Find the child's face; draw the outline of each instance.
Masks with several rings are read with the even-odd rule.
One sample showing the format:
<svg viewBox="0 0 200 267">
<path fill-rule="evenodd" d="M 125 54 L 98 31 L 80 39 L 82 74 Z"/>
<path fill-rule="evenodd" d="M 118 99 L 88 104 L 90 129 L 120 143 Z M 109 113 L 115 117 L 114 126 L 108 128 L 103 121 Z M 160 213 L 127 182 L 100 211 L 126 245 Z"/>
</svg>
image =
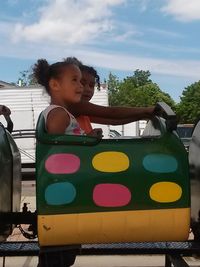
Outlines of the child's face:
<svg viewBox="0 0 200 267">
<path fill-rule="evenodd" d="M 59 80 L 59 92 L 62 99 L 65 103 L 75 103 L 80 102 L 83 91 L 83 87 L 81 83 L 81 72 L 79 68 L 77 66 L 73 65 L 69 65 L 63 73 L 60 79 Z"/>
<path fill-rule="evenodd" d="M 83 91 L 81 99 L 82 100 L 89 102 L 91 98 L 92 98 L 94 94 L 95 82 L 95 77 L 86 71 L 82 71 L 82 77 L 81 82 L 83 86 Z"/>
</svg>

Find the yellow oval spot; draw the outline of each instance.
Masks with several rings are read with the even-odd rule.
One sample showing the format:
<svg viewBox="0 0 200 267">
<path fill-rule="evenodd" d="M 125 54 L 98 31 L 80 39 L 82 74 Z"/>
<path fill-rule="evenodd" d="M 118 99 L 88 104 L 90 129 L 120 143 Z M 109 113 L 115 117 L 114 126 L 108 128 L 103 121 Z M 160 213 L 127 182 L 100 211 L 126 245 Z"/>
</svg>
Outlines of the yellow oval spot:
<svg viewBox="0 0 200 267">
<path fill-rule="evenodd" d="M 154 184 L 153 184 L 150 189 L 150 195 L 151 199 L 157 202 L 164 203 L 174 202 L 180 199 L 182 194 L 182 189 L 178 184 L 171 182 L 159 182 Z"/>
<path fill-rule="evenodd" d="M 95 169 L 102 172 L 119 172 L 127 170 L 129 166 L 129 160 L 128 156 L 124 153 L 120 152 L 108 151 L 110 152 L 102 152 L 95 155 L 92 161 L 92 164 Z"/>
</svg>

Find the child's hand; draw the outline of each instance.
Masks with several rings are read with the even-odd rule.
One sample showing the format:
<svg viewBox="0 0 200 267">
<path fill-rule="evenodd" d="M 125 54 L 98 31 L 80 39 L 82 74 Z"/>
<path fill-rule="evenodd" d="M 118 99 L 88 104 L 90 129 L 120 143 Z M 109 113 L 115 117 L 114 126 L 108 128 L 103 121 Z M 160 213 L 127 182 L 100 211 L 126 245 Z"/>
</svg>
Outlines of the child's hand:
<svg viewBox="0 0 200 267">
<path fill-rule="evenodd" d="M 103 136 L 103 132 L 101 128 L 96 128 L 94 129 L 87 135 L 91 136 L 101 139 Z"/>
<path fill-rule="evenodd" d="M 3 105 L 0 105 L 0 115 L 5 115 L 3 116 L 8 117 L 11 113 L 10 109 L 7 107 Z"/>
<path fill-rule="evenodd" d="M 156 106 L 151 106 L 153 107 L 148 107 L 146 108 L 147 116 L 148 119 L 152 119 L 153 117 L 158 116 L 160 117 L 162 113 L 162 111 L 160 107 Z"/>
</svg>

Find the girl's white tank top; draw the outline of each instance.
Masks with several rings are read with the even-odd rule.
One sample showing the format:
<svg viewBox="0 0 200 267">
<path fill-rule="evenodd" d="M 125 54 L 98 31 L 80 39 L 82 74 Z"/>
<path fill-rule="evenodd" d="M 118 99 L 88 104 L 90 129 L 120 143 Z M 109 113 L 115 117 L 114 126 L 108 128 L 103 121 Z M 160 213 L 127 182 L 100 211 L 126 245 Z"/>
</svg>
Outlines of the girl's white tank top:
<svg viewBox="0 0 200 267">
<path fill-rule="evenodd" d="M 42 113 L 44 117 L 45 121 L 45 125 L 46 127 L 47 119 L 47 118 L 49 114 L 53 109 L 57 108 L 61 108 L 65 110 L 68 115 L 70 119 L 70 121 L 69 125 L 65 130 L 65 134 L 68 135 L 83 135 L 85 134 L 83 130 L 81 129 L 79 124 L 73 115 L 65 108 L 61 106 L 57 105 L 49 105 Z"/>
</svg>

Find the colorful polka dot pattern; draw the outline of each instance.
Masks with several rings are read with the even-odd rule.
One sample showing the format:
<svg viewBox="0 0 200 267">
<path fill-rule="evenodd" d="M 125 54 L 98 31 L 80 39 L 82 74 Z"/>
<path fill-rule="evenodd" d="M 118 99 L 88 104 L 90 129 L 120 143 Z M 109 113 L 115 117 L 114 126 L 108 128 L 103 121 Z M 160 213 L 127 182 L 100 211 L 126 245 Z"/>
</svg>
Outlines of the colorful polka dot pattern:
<svg viewBox="0 0 200 267">
<path fill-rule="evenodd" d="M 67 182 L 58 182 L 60 183 L 55 183 L 51 184 L 46 188 L 45 193 L 45 199 L 48 205 L 61 205 L 68 204 L 74 201 L 74 200 L 76 196 L 76 190 L 74 186 L 71 183 Z"/>
<path fill-rule="evenodd" d="M 108 182 L 101 183 L 101 181 L 94 186 L 92 196 L 91 194 L 91 199 L 96 206 L 108 208 L 112 207 L 122 207 L 127 206 L 134 197 L 134 189 L 128 187 L 123 184 L 115 183 L 109 183 L 109 179 Z M 104 151 L 93 156 L 92 163 L 93 168 L 98 172 L 107 173 L 115 173 L 124 172 L 129 168 L 130 164 L 129 158 L 125 153 L 114 151 Z M 62 174 L 65 174 L 65 180 L 68 176 L 67 175 L 76 173 L 80 170 L 81 161 L 78 155 L 66 153 L 53 154 L 48 157 L 45 163 L 45 169 L 50 174 L 59 174 L 62 179 Z M 45 190 L 45 200 L 48 205 L 66 205 L 71 203 L 75 200 L 78 193 L 75 185 L 70 182 L 56 181 L 56 183 L 49 184 Z M 182 190 L 181 186 L 174 182 L 170 182 L 166 181 L 156 182 L 152 180 L 152 184 L 149 189 L 149 198 L 154 201 L 160 203 L 170 203 L 178 201 L 182 195 Z M 176 171 L 178 167 L 177 159 L 172 156 L 164 154 L 158 154 L 149 154 L 143 158 L 142 165 L 147 172 L 152 173 L 172 173 Z M 130 163 L 134 165 L 134 162 Z"/>
<path fill-rule="evenodd" d="M 131 193 L 129 189 L 125 186 L 120 184 L 97 184 L 93 191 L 93 198 L 94 202 L 97 206 L 104 207 L 122 207 L 128 205 L 131 199 Z"/>
<path fill-rule="evenodd" d="M 48 172 L 52 174 L 70 174 L 75 173 L 79 170 L 80 166 L 80 158 L 73 154 L 68 154 L 62 153 L 60 154 L 54 154 L 48 157 L 48 158 L 45 163 L 45 168 L 47 171 Z"/>
<path fill-rule="evenodd" d="M 129 159 L 127 155 L 125 153 L 112 151 L 107 151 L 109 152 L 102 152 L 95 155 L 92 161 L 93 168 L 101 172 L 110 172 L 112 173 L 124 171 L 128 169 L 129 167 Z"/>
<path fill-rule="evenodd" d="M 167 173 L 174 172 L 177 170 L 178 166 L 177 160 L 172 156 L 163 154 L 152 154 L 145 156 L 143 160 L 143 165 L 146 170 L 151 172 L 158 173 Z"/>
<path fill-rule="evenodd" d="M 153 184 L 151 188 L 149 193 L 152 200 L 162 203 L 167 203 L 174 202 L 180 199 L 182 194 L 182 190 L 180 186 L 178 184 L 171 182 L 160 182 Z"/>
</svg>

